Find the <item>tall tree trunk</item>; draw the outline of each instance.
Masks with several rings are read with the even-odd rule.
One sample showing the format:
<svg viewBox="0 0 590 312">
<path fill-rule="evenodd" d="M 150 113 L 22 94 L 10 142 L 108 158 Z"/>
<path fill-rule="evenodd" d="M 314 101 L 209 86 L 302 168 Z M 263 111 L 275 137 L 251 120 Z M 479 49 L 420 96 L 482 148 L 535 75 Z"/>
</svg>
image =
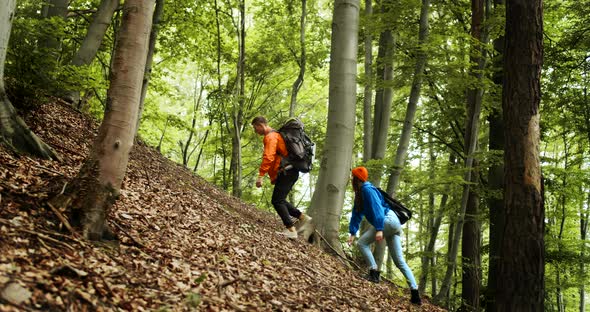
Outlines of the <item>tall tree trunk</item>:
<svg viewBox="0 0 590 312">
<path fill-rule="evenodd" d="M 141 92 L 141 88 L 148 48 L 148 43 L 155 0 L 126 0 L 123 9 L 124 13 L 122 26 L 115 51 L 110 86 L 107 95 L 107 105 L 103 121 L 89 156 L 83 165 L 74 184 L 78 192 L 75 207 L 82 209 L 82 224 L 84 236 L 91 240 L 99 240 L 108 237 L 109 232 L 106 220 L 109 211 L 119 195 L 121 184 L 125 175 L 130 152 L 133 142 Z"/>
<path fill-rule="evenodd" d="M 372 141 L 371 145 L 372 149 L 370 157 L 371 160 L 380 160 L 384 158 L 387 145 L 386 143 L 389 129 L 391 108 L 393 96 L 393 89 L 392 85 L 393 75 L 393 60 L 395 48 L 393 35 L 391 29 L 385 29 L 380 34 L 376 70 L 376 78 L 375 83 L 377 87 L 375 98 L 373 121 Z M 382 170 L 381 166 L 368 168 L 371 182 L 376 186 L 380 185 Z M 392 0 L 383 0 L 381 7 L 381 17 L 391 11 Z M 377 244 L 385 247 L 385 243 Z"/>
<path fill-rule="evenodd" d="M 16 0 L 5 0 L 0 5 L 0 142 L 5 144 L 16 151 L 48 159 L 59 159 L 58 155 L 46 144 L 30 130 L 23 120 L 19 116 L 7 96 L 4 83 L 4 72 L 6 56 L 13 18 L 15 13 Z"/>
<path fill-rule="evenodd" d="M 372 71 L 373 62 L 372 27 L 370 27 L 370 22 L 373 14 L 372 11 L 372 0 L 365 0 L 365 24 L 364 22 L 365 29 L 364 48 L 365 52 L 364 59 L 365 87 L 364 85 L 363 112 L 363 162 L 365 163 L 372 158 L 372 119 L 371 112 L 372 108 L 373 70 Z"/>
<path fill-rule="evenodd" d="M 94 14 L 86 35 L 83 41 L 71 62 L 72 65 L 77 66 L 89 65 L 95 57 L 100 47 L 106 32 L 112 20 L 115 11 L 119 5 L 120 0 L 102 0 L 97 10 Z M 74 90 L 76 91 L 71 91 L 65 96 L 66 100 L 72 103 L 80 109 L 82 104 L 80 101 L 80 90 Z"/>
<path fill-rule="evenodd" d="M 430 0 L 422 0 L 422 5 L 420 17 L 419 35 L 416 61 L 411 89 L 403 127 L 392 170 L 392 172 L 389 177 L 387 188 L 387 192 L 394 197 L 399 183 L 401 172 L 404 166 L 406 156 L 413 128 L 414 118 L 417 108 L 417 104 L 420 97 L 423 76 L 427 58 L 426 51 L 426 44 L 428 40 L 429 30 L 429 21 L 428 23 L 429 14 Z"/>
<path fill-rule="evenodd" d="M 241 137 L 243 121 L 243 112 L 245 104 L 245 51 L 245 38 L 246 34 L 245 27 L 245 0 L 240 0 L 239 4 L 240 8 L 240 24 L 238 32 L 239 44 L 239 56 L 237 70 L 238 84 L 237 89 L 237 106 L 234 106 L 232 117 L 232 153 L 230 167 L 230 171 L 232 174 L 232 192 L 233 196 L 240 198 L 242 193 L 241 185 L 242 175 L 242 160 Z"/>
<path fill-rule="evenodd" d="M 539 113 L 541 72 L 543 56 L 543 19 L 542 0 L 509 0 L 506 7 L 506 37 L 504 65 L 503 108 L 506 147 L 505 156 L 505 171 L 504 202 L 506 211 L 504 235 L 500 244 L 500 255 L 496 291 L 496 311 L 543 311 L 545 290 L 544 283 L 544 214 L 541 169 L 539 155 L 540 144 Z"/>
<path fill-rule="evenodd" d="M 474 44 L 472 47 L 471 59 L 471 63 L 477 65 L 470 69 L 470 75 L 478 87 L 467 89 L 467 119 L 465 125 L 464 146 L 465 160 L 464 167 L 465 173 L 463 179 L 464 183 L 461 204 L 457 217 L 456 228 L 454 232 L 454 238 L 452 242 L 446 274 L 442 283 L 440 293 L 434 298 L 435 302 L 442 302 L 443 297 L 451 286 L 452 275 L 455 270 L 457 260 L 458 248 L 461 237 L 470 195 L 470 182 L 475 175 L 473 174 L 474 154 L 477 149 L 477 141 L 478 137 L 483 90 L 480 86 L 483 75 L 482 72 L 485 67 L 485 54 L 482 46 L 487 42 L 487 37 L 482 30 L 482 24 L 484 20 L 484 0 L 472 0 L 472 17 L 471 34 Z M 470 285 L 475 288 L 479 288 L 479 285 Z M 466 305 L 472 305 L 468 301 Z"/>
<path fill-rule="evenodd" d="M 481 237 L 480 233 L 481 229 L 481 225 L 479 221 L 479 195 L 475 190 L 470 189 L 467 207 L 465 217 L 465 222 L 463 226 L 462 253 L 462 289 L 461 293 L 462 301 L 462 305 L 459 311 L 480 311 L 480 305 L 481 266 Z M 477 160 L 474 160 L 474 172 L 471 182 L 474 186 L 479 184 L 477 165 Z"/>
<path fill-rule="evenodd" d="M 300 70 L 298 76 L 292 86 L 291 100 L 290 104 L 289 115 L 290 117 L 294 117 L 297 103 L 297 96 L 300 89 L 304 81 L 304 78 L 306 66 L 306 59 L 305 36 L 305 30 L 307 10 L 307 0 L 301 0 L 301 11 L 302 9 L 300 20 L 300 56 L 297 62 Z"/>
<path fill-rule="evenodd" d="M 489 311 L 495 311 L 497 269 L 499 250 L 499 243 L 502 239 L 504 227 L 504 213 L 503 196 L 498 194 L 502 194 L 503 186 L 504 165 L 503 158 L 490 164 L 488 175 L 488 188 L 491 194 L 488 201 L 489 211 L 489 244 L 490 248 L 489 257 L 488 283 L 486 291 L 486 309 Z M 504 126 L 502 116 L 501 101 L 493 103 L 488 117 L 489 127 L 489 151 L 498 153 L 497 157 L 503 155 L 505 147 L 504 136 Z M 493 82 L 497 85 L 502 85 L 504 75 L 502 66 L 503 62 L 504 46 L 504 36 L 502 35 L 494 40 L 494 49 L 496 52 L 493 58 L 494 62 L 493 66 L 494 68 Z M 495 11 L 504 8 L 504 0 L 494 0 Z"/>
<path fill-rule="evenodd" d="M 340 219 L 347 183 L 349 178 L 354 137 L 356 97 L 357 52 L 358 34 L 359 6 L 359 0 L 335 0 L 333 13 L 329 83 L 329 106 L 325 146 L 318 179 L 309 210 L 309 214 L 313 217 L 318 231 L 325 239 L 327 244 L 335 248 L 337 252 L 342 253 L 339 238 Z"/>
<path fill-rule="evenodd" d="M 395 40 L 391 29 L 386 29 L 381 32 L 379 39 L 379 46 L 377 60 L 377 76 L 376 83 L 378 86 L 375 97 L 374 118 L 372 134 L 371 151 L 370 160 L 382 160 L 385 155 L 387 144 L 386 145 L 390 122 L 390 116 L 393 97 L 393 61 L 395 49 Z M 375 242 L 373 252 L 379 271 L 381 269 L 384 258 L 386 245 L 384 239 L 380 242 Z M 376 186 L 380 185 L 382 170 L 381 166 L 369 168 L 370 172 L 369 176 L 372 183 Z M 381 16 L 391 12 L 393 0 L 384 0 L 381 5 Z M 368 229 L 368 223 L 367 226 L 361 228 L 361 234 Z"/>
<path fill-rule="evenodd" d="M 429 241 L 427 241 L 422 251 L 421 262 L 421 273 L 418 284 L 419 291 L 424 294 L 428 278 L 429 266 L 431 264 L 431 260 L 434 256 L 434 253 L 429 253 Z M 433 189 L 430 189 L 428 193 L 428 217 L 426 223 L 426 231 L 432 234 L 435 218 L 435 194 Z M 436 156 L 434 150 L 434 143 L 432 135 L 428 135 L 429 157 L 429 177 L 430 181 L 433 181 L 435 177 L 436 163 Z"/>
<path fill-rule="evenodd" d="M 114 12 L 118 8 L 120 0 L 102 0 L 95 14 L 94 14 L 86 35 L 78 50 L 72 60 L 72 65 L 79 66 L 90 64 L 95 57 L 101 44 L 105 34 L 111 22 Z"/>
<path fill-rule="evenodd" d="M 140 103 L 136 127 L 136 134 L 141 122 L 141 118 L 143 113 L 144 106 L 152 70 L 153 58 L 155 51 L 155 47 L 160 27 L 160 22 L 163 14 L 164 8 L 164 0 L 156 0 L 156 5 L 154 13 L 152 19 L 152 27 L 150 33 L 148 51 L 145 66 L 141 92 Z"/>
</svg>

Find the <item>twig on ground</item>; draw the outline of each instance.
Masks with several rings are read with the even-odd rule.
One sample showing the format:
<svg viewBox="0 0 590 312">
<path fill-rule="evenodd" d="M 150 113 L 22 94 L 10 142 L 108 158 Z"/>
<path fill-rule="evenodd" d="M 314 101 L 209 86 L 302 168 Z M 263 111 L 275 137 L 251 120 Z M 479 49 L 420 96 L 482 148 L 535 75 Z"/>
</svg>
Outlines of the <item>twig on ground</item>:
<svg viewBox="0 0 590 312">
<path fill-rule="evenodd" d="M 72 227 L 68 221 L 59 210 L 50 203 L 48 202 L 47 204 L 49 207 L 60 220 L 72 235 L 77 236 L 77 234 Z"/>
<path fill-rule="evenodd" d="M 12 223 L 8 220 L 0 218 L 0 223 L 3 224 L 7 225 L 16 230 L 19 231 L 37 236 L 38 238 L 47 240 L 61 245 L 73 251 L 76 251 L 76 249 L 66 243 L 53 238 L 43 234 L 30 230 L 19 227 L 19 226 Z"/>
<path fill-rule="evenodd" d="M 357 269 L 361 270 L 362 268 L 357 264 L 353 261 L 345 257 L 338 252 L 335 248 L 331 246 L 327 240 L 318 232 L 320 231 L 315 230 L 314 232 L 324 241 L 326 245 L 332 249 L 336 255 L 341 258 L 348 262 L 353 264 Z"/>
<path fill-rule="evenodd" d="M 317 280 L 317 278 L 312 276 L 312 275 L 307 272 L 306 271 L 296 267 L 288 267 L 288 269 L 299 271 L 303 273 L 309 277 L 313 280 Z"/>
<path fill-rule="evenodd" d="M 66 187 L 68 183 L 69 182 L 65 182 L 60 193 L 59 194 L 59 195 L 63 195 L 66 189 Z"/>
<path fill-rule="evenodd" d="M 46 167 L 38 164 L 35 164 L 34 166 L 40 169 L 53 173 L 57 175 L 63 176 L 64 174 L 55 170 Z"/>
<path fill-rule="evenodd" d="M 118 223 L 113 221 L 113 224 L 122 232 L 127 236 L 136 244 L 141 247 L 150 250 L 145 245 L 131 235 L 121 227 Z"/>
</svg>

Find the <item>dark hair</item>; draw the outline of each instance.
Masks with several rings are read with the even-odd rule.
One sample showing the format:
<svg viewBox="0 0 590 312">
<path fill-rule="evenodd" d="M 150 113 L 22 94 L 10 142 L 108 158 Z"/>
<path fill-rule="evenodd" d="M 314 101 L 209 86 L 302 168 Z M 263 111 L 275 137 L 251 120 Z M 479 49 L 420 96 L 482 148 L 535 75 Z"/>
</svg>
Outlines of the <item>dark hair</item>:
<svg viewBox="0 0 590 312">
<path fill-rule="evenodd" d="M 365 183 L 355 176 L 353 176 L 352 183 L 353 189 L 355 194 L 354 201 L 354 205 L 357 212 L 361 212 L 363 209 L 363 198 L 361 189 L 362 185 L 363 183 Z"/>
<path fill-rule="evenodd" d="M 267 121 L 265 117 L 263 116 L 258 116 L 254 118 L 251 123 L 253 125 L 263 124 L 267 124 Z"/>
</svg>

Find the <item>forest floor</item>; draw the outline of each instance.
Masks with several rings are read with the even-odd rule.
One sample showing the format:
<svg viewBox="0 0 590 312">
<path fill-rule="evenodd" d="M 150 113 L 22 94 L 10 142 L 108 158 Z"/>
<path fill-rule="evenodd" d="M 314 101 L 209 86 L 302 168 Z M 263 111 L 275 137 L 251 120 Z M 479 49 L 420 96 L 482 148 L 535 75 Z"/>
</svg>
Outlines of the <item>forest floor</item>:
<svg viewBox="0 0 590 312">
<path fill-rule="evenodd" d="M 444 311 L 426 301 L 421 307 L 409 304 L 409 290 L 389 283 L 373 284 L 359 277 L 364 273 L 352 269 L 345 260 L 328 254 L 302 240 L 291 241 L 274 233 L 282 228 L 277 216 L 240 201 L 181 166 L 168 160 L 155 150 L 140 143 L 134 146 L 119 199 L 109 215 L 109 222 L 120 239 L 119 247 L 91 243 L 70 232 L 60 218 L 71 213 L 52 206 L 49 200 L 64 190 L 66 184 L 74 178 L 88 152 L 98 127 L 96 121 L 57 102 L 41 106 L 25 118 L 31 129 L 60 154 L 62 161 L 49 161 L 16 155 L 0 146 L 0 311 L 320 311 Z"/>
</svg>

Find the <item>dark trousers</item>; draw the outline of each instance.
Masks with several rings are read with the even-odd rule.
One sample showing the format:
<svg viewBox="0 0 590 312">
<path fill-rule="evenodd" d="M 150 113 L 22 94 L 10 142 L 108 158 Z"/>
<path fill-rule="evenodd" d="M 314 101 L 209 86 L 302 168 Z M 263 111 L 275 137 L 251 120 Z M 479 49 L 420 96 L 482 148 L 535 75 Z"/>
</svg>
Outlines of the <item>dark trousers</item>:
<svg viewBox="0 0 590 312">
<path fill-rule="evenodd" d="M 272 204 L 280 217 L 284 225 L 288 228 L 292 226 L 294 222 L 291 220 L 290 215 L 298 219 L 302 213 L 290 203 L 286 200 L 289 193 L 300 175 L 297 169 L 292 169 L 286 171 L 280 172 L 276 180 L 272 196 Z"/>
</svg>

